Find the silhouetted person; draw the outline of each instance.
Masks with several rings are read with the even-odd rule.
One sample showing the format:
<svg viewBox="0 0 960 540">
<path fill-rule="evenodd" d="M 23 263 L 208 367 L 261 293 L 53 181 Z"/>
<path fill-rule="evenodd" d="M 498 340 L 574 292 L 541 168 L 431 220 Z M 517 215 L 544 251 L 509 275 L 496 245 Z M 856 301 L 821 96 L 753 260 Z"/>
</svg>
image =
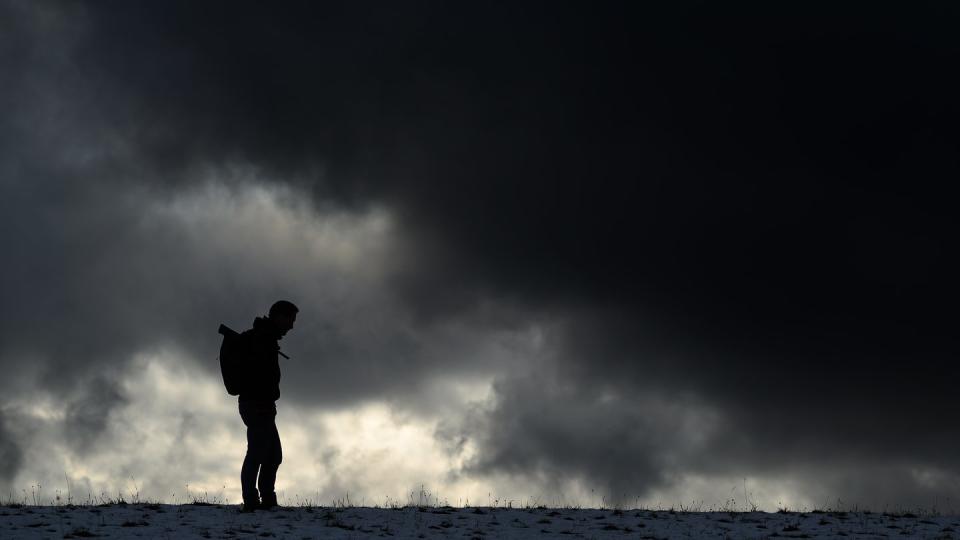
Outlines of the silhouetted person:
<svg viewBox="0 0 960 540">
<path fill-rule="evenodd" d="M 281 444 L 276 425 L 276 400 L 280 398 L 279 383 L 281 376 L 279 364 L 279 341 L 294 325 L 298 308 L 290 302 L 282 300 L 271 305 L 268 316 L 255 318 L 252 329 L 243 332 L 241 336 L 244 353 L 244 381 L 238 399 L 240 415 L 247 428 L 247 450 L 241 471 L 241 479 L 243 502 L 242 511 L 249 512 L 258 509 L 270 509 L 277 505 L 275 486 L 276 475 L 282 460 Z"/>
</svg>

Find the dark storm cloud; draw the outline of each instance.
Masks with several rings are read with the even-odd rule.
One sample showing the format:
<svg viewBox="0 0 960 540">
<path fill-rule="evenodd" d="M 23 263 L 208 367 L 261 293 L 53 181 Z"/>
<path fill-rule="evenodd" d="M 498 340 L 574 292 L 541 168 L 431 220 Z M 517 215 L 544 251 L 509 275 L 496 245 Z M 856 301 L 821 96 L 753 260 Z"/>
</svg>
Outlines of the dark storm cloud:
<svg viewBox="0 0 960 540">
<path fill-rule="evenodd" d="M 105 442 L 99 437 L 109 425 L 109 415 L 111 410 L 127 402 L 128 399 L 113 381 L 98 377 L 84 385 L 87 393 L 73 400 L 68 404 L 66 416 L 64 420 L 65 433 L 72 447 L 81 454 L 87 452 L 96 445 Z"/>
<path fill-rule="evenodd" d="M 5 411 L 0 410 L 0 464 L 0 480 L 7 482 L 11 481 L 21 465 L 23 458 L 23 452 L 11 433 L 9 433 L 6 423 L 5 415 Z"/>
<path fill-rule="evenodd" d="M 492 407 L 463 428 L 482 450 L 469 472 L 568 471 L 604 486 L 611 494 L 638 493 L 670 481 L 665 472 L 793 474 L 830 456 L 914 463 L 956 474 L 957 429 L 942 420 L 960 412 L 951 397 L 958 351 L 952 313 L 957 301 L 954 209 L 943 184 L 957 175 L 957 96 L 955 11 L 943 6 L 912 6 L 910 11 L 800 8 L 685 5 L 666 9 L 632 6 L 360 4 L 287 3 L 268 12 L 258 3 L 167 3 L 149 6 L 120 2 L 55 6 L 5 5 L 3 67 L 17 82 L 0 93 L 19 112 L 3 120 L 4 226 L 12 241 L 3 281 L 20 283 L 3 312 L 4 327 L 3 362 L 40 349 L 53 381 L 70 381 L 78 366 L 115 365 L 132 352 L 167 339 L 199 355 L 206 345 L 198 327 L 224 316 L 205 300 L 182 311 L 167 291 L 209 300 L 230 312 L 261 310 L 213 277 L 199 256 L 208 245 L 138 221 L 140 199 L 157 200 L 187 188 L 202 168 L 243 163 L 313 195 L 318 207 L 362 211 L 383 204 L 395 217 L 408 254 L 392 260 L 386 286 L 360 305 L 396 302 L 382 319 L 347 322 L 329 314 L 306 329 L 305 356 L 346 358 L 343 377 L 324 379 L 319 366 L 296 364 L 310 375 L 290 384 L 291 394 L 304 401 L 403 394 L 420 379 L 446 369 L 483 372 L 435 340 L 438 325 L 477 323 L 471 343 L 505 328 L 560 321 L 552 342 L 560 378 L 541 384 L 503 374 Z M 673 392 L 718 415 L 727 429 L 678 458 L 669 450 L 690 443 L 672 435 L 670 420 L 645 417 L 644 404 Z M 101 313 L 126 313 L 129 299 L 160 308 L 145 319 L 91 316 L 91 304 Z M 500 322 L 482 315 L 484 301 L 502 305 Z M 158 272 L 170 258 L 184 261 L 190 271 Z M 116 206 L 115 194 L 134 189 L 128 207 Z M 285 288 L 269 283 L 256 296 L 265 299 Z M 609 459 L 594 459 L 611 448 L 623 450 Z"/>
<path fill-rule="evenodd" d="M 688 467 L 690 456 L 698 456 L 702 449 L 698 441 L 717 427 L 713 412 L 676 391 L 665 397 L 652 388 L 640 393 L 622 393 L 608 385 L 602 388 L 581 384 L 563 374 L 551 374 L 545 365 L 541 370 L 499 380 L 494 387 L 498 401 L 493 409 L 476 411 L 462 427 L 462 433 L 439 432 L 440 437 L 461 436 L 478 444 L 478 450 L 461 472 L 469 474 L 507 475 L 534 479 L 543 494 L 562 495 L 571 481 L 579 481 L 598 490 L 608 503 L 630 503 L 669 482 Z"/>
</svg>

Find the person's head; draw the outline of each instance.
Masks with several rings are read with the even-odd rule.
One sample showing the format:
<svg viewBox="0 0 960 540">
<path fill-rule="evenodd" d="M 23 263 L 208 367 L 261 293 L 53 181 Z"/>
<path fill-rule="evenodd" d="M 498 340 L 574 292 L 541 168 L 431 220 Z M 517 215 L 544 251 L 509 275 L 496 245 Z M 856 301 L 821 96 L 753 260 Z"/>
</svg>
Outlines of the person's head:
<svg viewBox="0 0 960 540">
<path fill-rule="evenodd" d="M 281 337 L 285 335 L 294 325 L 298 309 L 293 303 L 285 300 L 281 300 L 274 303 L 271 307 L 269 311 L 268 317 L 277 328 Z"/>
</svg>

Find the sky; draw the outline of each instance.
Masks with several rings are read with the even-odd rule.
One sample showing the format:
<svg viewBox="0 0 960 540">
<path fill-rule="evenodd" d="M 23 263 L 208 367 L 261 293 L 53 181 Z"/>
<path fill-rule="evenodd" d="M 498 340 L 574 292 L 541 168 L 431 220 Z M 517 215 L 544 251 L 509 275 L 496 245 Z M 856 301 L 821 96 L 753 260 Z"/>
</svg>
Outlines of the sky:
<svg viewBox="0 0 960 540">
<path fill-rule="evenodd" d="M 789 507 L 955 508 L 960 492 L 957 307 L 957 215 L 950 185 L 958 176 L 958 9 L 944 3 L 891 5 L 575 2 L 282 2 L 95 2 L 3 0 L 0 4 L 0 284 L 0 498 L 131 496 L 175 502 L 206 495 L 237 502 L 245 430 L 218 373 L 219 323 L 243 330 L 281 297 L 301 307 L 296 326 L 281 342 L 285 354 L 277 421 L 285 450 L 277 489 L 288 502 L 416 503 L 425 496 L 449 504 L 674 505 Z"/>
</svg>

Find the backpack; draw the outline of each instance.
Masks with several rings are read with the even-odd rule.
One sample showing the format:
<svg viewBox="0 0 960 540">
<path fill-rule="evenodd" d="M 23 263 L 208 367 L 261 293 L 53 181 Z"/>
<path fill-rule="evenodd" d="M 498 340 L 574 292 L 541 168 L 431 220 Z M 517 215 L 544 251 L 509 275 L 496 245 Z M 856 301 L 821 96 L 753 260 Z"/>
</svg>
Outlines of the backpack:
<svg viewBox="0 0 960 540">
<path fill-rule="evenodd" d="M 244 365 L 243 359 L 244 351 L 241 335 L 222 323 L 217 330 L 223 337 L 219 355 L 219 360 L 223 381 L 228 394 L 235 396 L 240 393 L 244 377 L 243 369 Z"/>
</svg>

